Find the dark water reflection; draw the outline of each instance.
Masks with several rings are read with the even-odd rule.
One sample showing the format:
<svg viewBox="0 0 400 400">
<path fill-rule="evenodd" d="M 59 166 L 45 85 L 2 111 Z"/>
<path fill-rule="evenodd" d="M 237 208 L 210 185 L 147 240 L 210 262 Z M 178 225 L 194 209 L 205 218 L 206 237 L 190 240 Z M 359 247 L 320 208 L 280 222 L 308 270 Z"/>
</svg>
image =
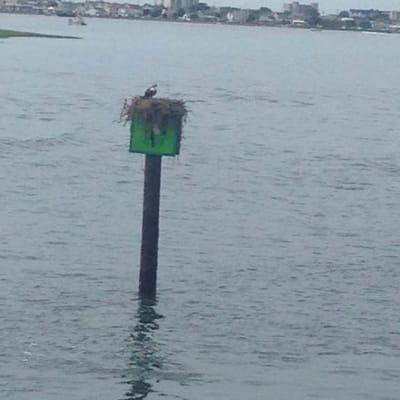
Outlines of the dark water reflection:
<svg viewBox="0 0 400 400">
<path fill-rule="evenodd" d="M 132 352 L 129 361 L 129 369 L 128 373 L 124 378 L 130 387 L 128 392 L 126 392 L 124 399 L 135 400 L 144 399 L 153 391 L 151 382 L 158 375 L 158 371 L 162 368 L 162 362 L 158 347 L 154 337 L 159 328 L 158 319 L 162 318 L 162 315 L 158 314 L 155 308 L 157 303 L 155 299 L 140 299 L 137 314 L 137 322 L 129 339 L 129 346 Z"/>
</svg>

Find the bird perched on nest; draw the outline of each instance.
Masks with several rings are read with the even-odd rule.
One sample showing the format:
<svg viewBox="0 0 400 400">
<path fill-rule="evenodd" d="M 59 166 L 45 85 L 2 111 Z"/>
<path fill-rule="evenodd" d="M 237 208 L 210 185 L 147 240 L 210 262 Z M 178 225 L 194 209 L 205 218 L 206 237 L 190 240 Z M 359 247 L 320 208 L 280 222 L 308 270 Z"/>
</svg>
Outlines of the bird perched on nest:
<svg viewBox="0 0 400 400">
<path fill-rule="evenodd" d="M 146 89 L 145 93 L 143 97 L 146 98 L 151 98 L 155 96 L 157 92 L 157 84 L 155 84 L 153 85 L 147 89 Z"/>
</svg>

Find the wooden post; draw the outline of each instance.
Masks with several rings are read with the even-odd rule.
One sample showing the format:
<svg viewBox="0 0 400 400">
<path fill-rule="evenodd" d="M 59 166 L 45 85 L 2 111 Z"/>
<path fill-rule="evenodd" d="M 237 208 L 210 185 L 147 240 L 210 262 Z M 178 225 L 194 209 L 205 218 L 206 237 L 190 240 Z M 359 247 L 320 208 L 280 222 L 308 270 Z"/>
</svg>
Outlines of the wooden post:
<svg viewBox="0 0 400 400">
<path fill-rule="evenodd" d="M 145 171 L 144 184 L 143 207 L 142 232 L 141 254 L 139 284 L 139 295 L 143 297 L 150 298 L 154 297 L 156 293 L 157 267 L 158 253 L 159 223 L 160 195 L 161 171 L 162 157 L 158 155 L 151 155 L 147 154 L 145 157 Z"/>
</svg>

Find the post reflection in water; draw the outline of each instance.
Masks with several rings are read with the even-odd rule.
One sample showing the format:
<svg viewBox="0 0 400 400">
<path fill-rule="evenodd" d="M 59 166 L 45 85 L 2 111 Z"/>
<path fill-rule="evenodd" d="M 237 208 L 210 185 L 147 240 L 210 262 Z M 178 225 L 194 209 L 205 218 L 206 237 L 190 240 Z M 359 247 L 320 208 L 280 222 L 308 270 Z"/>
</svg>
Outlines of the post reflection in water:
<svg viewBox="0 0 400 400">
<path fill-rule="evenodd" d="M 130 335 L 129 342 L 132 353 L 129 360 L 129 367 L 125 382 L 130 385 L 130 389 L 125 395 L 125 400 L 135 400 L 144 399 L 153 391 L 152 386 L 152 382 L 157 381 L 162 364 L 158 346 L 154 339 L 154 334 L 159 328 L 157 320 L 163 317 L 155 311 L 156 299 L 140 299 L 137 314 L 137 318 L 138 322 L 134 328 L 134 332 Z"/>
</svg>

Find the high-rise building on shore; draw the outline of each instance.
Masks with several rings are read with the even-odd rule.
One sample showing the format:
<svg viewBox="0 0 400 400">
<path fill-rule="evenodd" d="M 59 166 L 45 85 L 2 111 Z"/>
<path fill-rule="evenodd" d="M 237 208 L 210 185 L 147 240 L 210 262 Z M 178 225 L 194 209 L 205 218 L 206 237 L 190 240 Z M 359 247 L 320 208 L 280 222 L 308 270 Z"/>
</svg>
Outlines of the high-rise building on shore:
<svg viewBox="0 0 400 400">
<path fill-rule="evenodd" d="M 302 4 L 296 1 L 289 3 L 284 3 L 283 6 L 283 11 L 289 13 L 293 15 L 305 14 L 309 14 L 311 10 L 312 11 L 318 11 L 319 9 L 319 5 L 317 2 L 313 2 L 309 4 Z"/>
<path fill-rule="evenodd" d="M 200 0 L 155 0 L 155 3 L 157 6 L 161 6 L 167 9 L 175 10 L 184 9 L 186 10 L 198 4 Z"/>
</svg>

